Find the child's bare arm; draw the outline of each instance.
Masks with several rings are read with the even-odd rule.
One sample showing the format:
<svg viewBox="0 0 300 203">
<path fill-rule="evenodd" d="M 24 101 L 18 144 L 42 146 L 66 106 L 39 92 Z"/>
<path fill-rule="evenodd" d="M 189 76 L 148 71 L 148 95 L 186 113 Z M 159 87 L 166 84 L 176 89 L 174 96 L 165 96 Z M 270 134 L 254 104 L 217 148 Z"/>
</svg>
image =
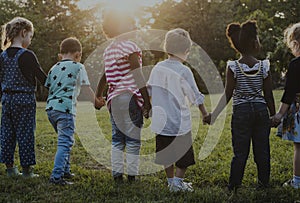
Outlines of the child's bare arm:
<svg viewBox="0 0 300 203">
<path fill-rule="evenodd" d="M 96 97 L 101 98 L 103 97 L 103 93 L 107 83 L 106 79 L 106 75 L 104 73 L 103 75 L 99 81 L 97 86 L 96 93 Z"/>
<path fill-rule="evenodd" d="M 82 91 L 86 93 L 88 97 L 89 100 L 94 104 L 95 108 L 99 109 L 105 105 L 105 100 L 101 97 L 96 97 L 95 93 L 94 92 L 90 86 L 82 86 Z"/>
<path fill-rule="evenodd" d="M 131 73 L 133 74 L 133 77 L 141 93 L 144 100 L 143 113 L 144 117 L 147 118 L 149 117 L 149 113 L 151 109 L 151 105 L 150 100 L 146 86 L 146 82 L 140 66 L 139 59 L 139 57 L 137 53 L 134 53 L 129 56 L 129 61 L 131 69 Z"/>
<path fill-rule="evenodd" d="M 201 104 L 198 106 L 201 113 L 203 117 L 207 116 L 208 114 L 208 113 L 204 105 L 205 104 Z"/>
<path fill-rule="evenodd" d="M 225 107 L 227 105 L 231 98 L 232 97 L 235 86 L 235 81 L 233 72 L 228 68 L 227 69 L 226 79 L 225 90 L 214 111 L 213 111 L 211 116 L 212 122 L 215 120 Z"/>
<path fill-rule="evenodd" d="M 269 72 L 269 76 L 264 80 L 263 90 L 264 94 L 264 97 L 266 101 L 270 114 L 270 116 L 276 115 L 274 114 L 276 113 L 274 100 L 272 89 L 272 78 Z"/>
</svg>

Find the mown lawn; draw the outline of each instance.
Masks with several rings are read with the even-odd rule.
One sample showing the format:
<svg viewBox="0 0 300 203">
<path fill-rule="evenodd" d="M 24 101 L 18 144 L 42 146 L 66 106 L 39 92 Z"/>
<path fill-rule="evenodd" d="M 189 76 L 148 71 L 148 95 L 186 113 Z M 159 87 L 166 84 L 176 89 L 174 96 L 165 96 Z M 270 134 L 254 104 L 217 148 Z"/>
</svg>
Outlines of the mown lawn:
<svg viewBox="0 0 300 203">
<path fill-rule="evenodd" d="M 230 163 L 232 155 L 230 126 L 231 110 L 229 106 L 225 125 L 221 136 L 217 145 L 208 158 L 196 161 L 196 165 L 190 167 L 186 175 L 186 179 L 192 182 L 195 192 L 191 193 L 170 193 L 165 184 L 165 177 L 162 171 L 151 174 L 143 175 L 139 177 L 139 181 L 133 184 L 125 183 L 121 185 L 114 185 L 111 176 L 110 171 L 94 159 L 92 154 L 88 153 L 80 139 L 84 139 L 89 138 L 89 134 L 82 136 L 76 135 L 76 143 L 71 154 L 72 170 L 77 176 L 74 180 L 75 184 L 70 186 L 65 187 L 50 185 L 48 181 L 53 165 L 53 161 L 56 149 L 56 134 L 48 122 L 43 103 L 39 103 L 37 113 L 36 147 L 37 163 L 35 170 L 41 177 L 34 179 L 28 179 L 18 178 L 10 179 L 6 177 L 4 165 L 0 165 L 0 202 L 295 202 L 300 201 L 300 191 L 291 189 L 286 189 L 281 187 L 282 183 L 292 177 L 293 144 L 289 142 L 283 141 L 279 138 L 275 136 L 275 130 L 273 128 L 270 136 L 271 146 L 271 188 L 263 191 L 256 191 L 256 168 L 253 158 L 252 151 L 248 160 L 242 187 L 236 196 L 231 197 L 226 188 L 229 172 Z M 96 114 L 103 134 L 109 143 L 111 129 L 107 110 L 103 109 Z M 208 131 L 208 127 L 201 124 L 197 135 L 196 135 L 198 123 L 196 121 L 193 131 L 195 140 L 194 145 L 196 157 L 202 145 Z M 154 153 L 154 143 L 153 135 L 147 131 L 143 138 L 142 154 Z M 282 94 L 282 91 L 274 91 L 277 107 Z M 198 115 L 197 111 L 192 115 Z M 19 159 L 17 153 L 15 158 Z M 150 121 L 146 121 L 147 126 Z M 19 161 L 15 162 L 19 166 Z M 210 104 L 207 98 L 207 104 Z"/>
</svg>

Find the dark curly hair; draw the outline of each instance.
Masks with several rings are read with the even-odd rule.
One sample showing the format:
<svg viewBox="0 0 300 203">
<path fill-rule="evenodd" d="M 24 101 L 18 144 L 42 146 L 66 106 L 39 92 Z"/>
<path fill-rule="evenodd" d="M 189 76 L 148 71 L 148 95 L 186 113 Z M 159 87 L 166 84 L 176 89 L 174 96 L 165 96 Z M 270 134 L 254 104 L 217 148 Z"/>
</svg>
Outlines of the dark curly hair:
<svg viewBox="0 0 300 203">
<path fill-rule="evenodd" d="M 242 24 L 238 23 L 232 23 L 228 25 L 226 31 L 226 35 L 232 47 L 238 52 L 242 54 L 246 53 L 253 48 L 253 42 L 258 39 L 257 38 L 258 33 L 257 30 L 257 26 L 256 21 L 251 20 L 243 23 Z"/>
</svg>

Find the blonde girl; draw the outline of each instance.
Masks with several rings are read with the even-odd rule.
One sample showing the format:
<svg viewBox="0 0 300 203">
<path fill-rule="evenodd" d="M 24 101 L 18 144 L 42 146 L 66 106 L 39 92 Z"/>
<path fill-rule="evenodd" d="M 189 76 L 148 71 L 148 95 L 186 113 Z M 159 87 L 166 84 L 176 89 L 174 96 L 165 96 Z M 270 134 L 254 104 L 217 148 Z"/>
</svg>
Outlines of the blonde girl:
<svg viewBox="0 0 300 203">
<path fill-rule="evenodd" d="M 283 119 L 282 126 L 278 130 L 284 140 L 289 140 L 294 142 L 293 178 L 289 180 L 282 185 L 285 187 L 300 188 L 300 128 L 299 119 L 300 113 L 299 109 L 300 95 L 300 82 L 299 78 L 300 72 L 300 23 L 296 23 L 285 30 L 285 41 L 287 46 L 295 57 L 289 64 L 288 70 L 286 76 L 286 82 L 283 96 L 282 96 L 280 108 L 277 114 L 273 118 L 273 126 L 277 126 L 281 121 L 282 117 Z"/>
<path fill-rule="evenodd" d="M 35 94 L 36 86 L 36 77 L 43 85 L 46 79 L 46 76 L 41 67 L 33 51 L 27 49 L 31 42 L 34 32 L 33 24 L 27 19 L 21 17 L 17 17 L 2 26 L 2 47 L 3 51 L 0 57 L 1 66 L 0 69 L 0 77 L 2 96 L 1 100 L 2 104 L 1 127 L 1 162 L 6 165 L 6 172 L 9 177 L 21 175 L 24 177 L 36 177 L 37 175 L 33 173 L 32 165 L 36 164 L 35 156 L 34 141 L 35 124 L 36 104 Z M 14 165 L 14 154 L 16 146 L 18 142 L 19 150 L 20 162 L 23 174 L 19 173 L 17 166 Z"/>
</svg>

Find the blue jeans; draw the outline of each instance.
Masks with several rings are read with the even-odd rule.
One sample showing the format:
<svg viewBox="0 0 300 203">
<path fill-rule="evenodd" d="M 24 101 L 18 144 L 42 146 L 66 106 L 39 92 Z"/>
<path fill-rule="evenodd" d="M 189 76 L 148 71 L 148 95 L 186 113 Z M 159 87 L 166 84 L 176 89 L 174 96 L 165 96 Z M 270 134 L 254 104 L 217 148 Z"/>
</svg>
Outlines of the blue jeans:
<svg viewBox="0 0 300 203">
<path fill-rule="evenodd" d="M 70 152 L 72 147 L 74 143 L 74 137 L 73 137 L 75 130 L 75 116 L 72 114 L 70 114 L 58 111 L 52 110 L 48 110 L 47 112 L 49 120 L 58 135 L 57 150 L 55 157 L 54 166 L 51 176 L 57 179 L 61 178 L 64 174 L 65 173 L 69 173 L 70 171 Z"/>
<path fill-rule="evenodd" d="M 266 104 L 260 103 L 249 103 L 251 102 L 242 104 L 233 107 L 233 112 L 231 125 L 232 137 L 232 141 L 234 156 L 232 159 L 229 183 L 229 187 L 233 188 L 241 185 L 245 167 L 248 157 L 250 149 L 250 144 L 252 139 L 253 152 L 254 156 L 254 160 L 257 166 L 258 176 L 258 181 L 265 185 L 269 184 L 270 170 L 270 147 L 269 143 L 270 125 L 269 115 Z"/>
<path fill-rule="evenodd" d="M 124 172 L 124 152 L 126 147 L 126 150 L 127 174 L 133 176 L 138 175 L 139 163 L 139 155 L 141 143 L 140 139 L 142 124 L 143 126 L 143 119 L 142 112 L 140 108 L 136 103 L 134 96 L 128 93 L 126 93 L 116 97 L 112 99 L 110 111 L 111 115 L 112 133 L 112 154 L 111 158 L 112 164 L 112 173 L 114 177 L 121 176 Z"/>
</svg>

